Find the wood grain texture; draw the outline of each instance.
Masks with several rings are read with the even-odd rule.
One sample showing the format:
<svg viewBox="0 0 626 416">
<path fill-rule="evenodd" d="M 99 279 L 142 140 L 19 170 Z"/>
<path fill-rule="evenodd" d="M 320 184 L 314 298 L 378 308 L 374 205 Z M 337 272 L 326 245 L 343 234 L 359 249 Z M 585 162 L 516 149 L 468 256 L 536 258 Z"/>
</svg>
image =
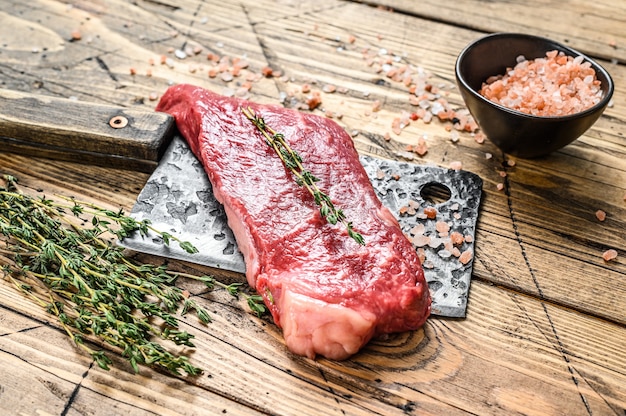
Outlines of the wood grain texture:
<svg viewBox="0 0 626 416">
<path fill-rule="evenodd" d="M 250 99 L 295 107 L 306 101 L 303 84 L 320 93 L 321 105 L 312 112 L 330 116 L 352 134 L 359 152 L 402 161 L 406 146 L 425 138 L 429 153 L 412 161 L 447 166 L 455 160 L 484 180 L 484 192 L 476 238 L 474 274 L 466 320 L 430 319 L 423 330 L 376 340 L 348 361 L 309 360 L 287 353 L 279 330 L 269 321 L 248 314 L 244 305 L 220 291 L 208 293 L 192 284 L 184 283 L 193 295 L 208 307 L 215 321 L 205 328 L 190 317 L 184 323 L 197 338 L 191 359 L 206 370 L 198 379 L 177 379 L 143 368 L 138 376 L 113 352 L 116 367 L 106 373 L 75 349 L 46 313 L 25 299 L 7 283 L 0 280 L 0 413 L 47 414 L 182 414 L 370 415 L 439 414 L 622 415 L 626 408 L 626 327 L 626 138 L 626 77 L 622 6 L 611 2 L 392 1 L 371 3 L 334 0 L 307 1 L 126 0 L 33 1 L 4 3 L 0 16 L 0 88 L 150 112 L 168 85 L 185 81 L 226 94 L 244 94 L 238 89 L 251 77 Z M 428 79 L 455 108 L 464 106 L 454 83 L 453 67 L 458 52 L 484 32 L 518 30 L 552 37 L 600 59 L 615 81 L 614 104 L 582 138 L 551 156 L 535 160 L 510 159 L 487 141 L 479 144 L 469 132 L 455 137 L 442 121 L 413 121 L 398 134 L 392 132 L 392 120 L 413 111 L 408 86 L 385 75 L 383 63 L 429 73 Z M 30 193 L 74 196 L 112 208 L 130 209 L 148 177 L 147 173 L 11 155 L 0 149 L 0 172 L 17 176 Z M 209 71 L 219 65 L 206 58 L 208 54 L 248 61 L 239 78 L 210 77 Z M 618 259 L 606 263 L 600 255 L 609 247 L 618 250 Z M 170 262 L 173 267 L 205 272 L 192 265 Z M 255 76 L 268 66 L 279 76 Z M 594 215 L 599 208 L 608 214 L 602 223 Z M 175 49 L 190 52 L 183 60 L 175 57 Z M 541 19 L 559 9 L 559 19 Z M 143 261 L 162 262 L 149 256 L 136 256 Z M 326 93 L 328 84 L 345 90 Z M 244 281 L 242 276 L 230 275 L 224 278 Z"/>
<path fill-rule="evenodd" d="M 626 63 L 626 34 L 623 29 L 623 25 L 626 20 L 626 5 L 622 2 L 603 0 L 590 2 L 582 0 L 533 0 L 522 3 L 499 0 L 485 2 L 480 0 L 463 0 L 454 2 L 397 0 L 384 0 L 380 1 L 363 1 L 363 3 L 387 7 L 398 12 L 445 22 L 452 25 L 465 27 L 484 32 L 516 32 L 532 34 L 549 38 L 572 47 L 590 56 L 602 58 L 608 61 L 615 60 Z"/>
</svg>

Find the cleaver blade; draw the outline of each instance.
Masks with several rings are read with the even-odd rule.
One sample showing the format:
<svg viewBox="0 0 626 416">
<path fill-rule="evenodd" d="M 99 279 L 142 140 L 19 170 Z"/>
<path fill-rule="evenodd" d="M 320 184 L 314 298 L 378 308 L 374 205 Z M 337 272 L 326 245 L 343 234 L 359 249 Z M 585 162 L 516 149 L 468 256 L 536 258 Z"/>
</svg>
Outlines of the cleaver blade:
<svg viewBox="0 0 626 416">
<path fill-rule="evenodd" d="M 482 193 L 482 181 L 478 175 L 469 172 L 381 159 L 362 155 L 360 159 L 381 201 L 396 217 L 405 234 L 412 240 L 423 260 L 424 271 L 432 299 L 432 314 L 445 317 L 465 317 L 472 272 L 475 230 Z M 175 136 L 164 156 L 139 195 L 130 215 L 138 220 L 148 219 L 156 229 L 168 232 L 196 246 L 200 253 L 189 254 L 174 244 L 166 245 L 155 233 L 142 237 L 137 233 L 119 243 L 123 246 L 139 252 L 176 259 L 214 268 L 241 273 L 245 273 L 245 264 L 227 220 L 223 207 L 214 198 L 211 184 L 201 165 L 182 138 Z M 472 254 L 468 262 L 461 262 L 458 255 L 445 244 L 447 238 L 437 230 L 437 222 L 445 222 L 451 231 L 458 231 L 465 237 L 462 244 L 455 246 L 460 253 L 467 252 Z M 423 211 L 427 208 L 435 208 L 437 217 L 431 220 Z"/>
</svg>

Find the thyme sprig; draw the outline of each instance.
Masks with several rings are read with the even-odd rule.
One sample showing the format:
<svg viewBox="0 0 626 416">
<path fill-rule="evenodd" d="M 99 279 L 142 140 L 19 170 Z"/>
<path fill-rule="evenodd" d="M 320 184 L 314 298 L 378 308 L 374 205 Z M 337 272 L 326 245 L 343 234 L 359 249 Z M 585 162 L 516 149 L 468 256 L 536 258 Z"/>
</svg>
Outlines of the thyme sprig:
<svg viewBox="0 0 626 416">
<path fill-rule="evenodd" d="M 300 155 L 290 147 L 282 133 L 278 133 L 274 129 L 267 125 L 264 119 L 256 114 L 252 108 L 242 108 L 243 114 L 252 122 L 263 135 L 267 144 L 273 148 L 283 163 L 291 172 L 294 176 L 297 184 L 304 187 L 313 197 L 315 202 L 319 207 L 321 216 L 327 220 L 330 224 L 335 225 L 341 222 L 345 227 L 349 236 L 361 245 L 365 244 L 363 236 L 359 233 L 354 231 L 352 222 L 348 221 L 342 209 L 337 209 L 334 205 L 329 196 L 320 190 L 316 183 L 320 180 L 302 165 L 303 161 Z"/>
<path fill-rule="evenodd" d="M 108 370 L 112 361 L 103 351 L 92 348 L 86 341 L 98 341 L 118 348 L 137 373 L 140 363 L 165 370 L 175 374 L 199 375 L 202 370 L 191 364 L 185 353 L 172 353 L 166 346 L 166 342 L 185 347 L 194 347 L 192 334 L 180 329 L 176 313 L 184 314 L 193 311 L 202 323 L 207 324 L 212 320 L 207 311 L 186 292 L 174 285 L 180 276 L 201 282 L 208 288 L 222 287 L 235 297 L 242 294 L 253 311 L 260 315 L 265 312 L 261 296 L 242 293 L 239 282 L 227 286 L 211 276 L 197 276 L 170 271 L 164 266 L 137 263 L 125 257 L 122 247 L 115 244 L 112 237 L 124 238 L 135 232 L 145 235 L 151 230 L 161 236 L 166 245 L 175 240 L 186 252 L 193 253 L 198 250 L 192 245 L 169 234 L 154 229 L 147 220 L 139 221 L 125 215 L 123 210 L 114 211 L 60 196 L 61 202 L 43 197 L 37 199 L 18 190 L 16 177 L 4 174 L 3 181 L 7 186 L 0 186 L 0 274 L 33 301 L 57 318 L 62 328 L 75 343 L 92 357 L 101 368 Z"/>
</svg>

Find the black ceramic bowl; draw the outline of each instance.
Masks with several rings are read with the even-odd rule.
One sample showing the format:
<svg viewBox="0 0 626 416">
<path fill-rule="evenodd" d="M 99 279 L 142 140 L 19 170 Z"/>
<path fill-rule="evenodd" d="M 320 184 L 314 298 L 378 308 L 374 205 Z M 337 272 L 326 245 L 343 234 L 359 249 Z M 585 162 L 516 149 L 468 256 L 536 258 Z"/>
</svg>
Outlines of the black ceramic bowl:
<svg viewBox="0 0 626 416">
<path fill-rule="evenodd" d="M 459 55 L 456 62 L 455 74 L 462 97 L 470 112 L 487 137 L 504 152 L 522 158 L 532 158 L 546 155 L 573 142 L 592 126 L 604 111 L 611 98 L 614 88 L 613 82 L 608 72 L 590 58 L 584 56 L 584 60 L 590 62 L 601 84 L 602 98 L 596 105 L 579 113 L 563 116 L 534 116 L 510 109 L 495 103 L 479 94 L 483 82 L 491 76 L 505 73 L 507 67 L 515 67 L 517 56 L 522 55 L 529 60 L 545 56 L 548 51 L 557 50 L 574 57 L 583 54 L 549 39 L 524 34 L 506 33 L 498 33 L 480 38 L 467 46 Z"/>
</svg>

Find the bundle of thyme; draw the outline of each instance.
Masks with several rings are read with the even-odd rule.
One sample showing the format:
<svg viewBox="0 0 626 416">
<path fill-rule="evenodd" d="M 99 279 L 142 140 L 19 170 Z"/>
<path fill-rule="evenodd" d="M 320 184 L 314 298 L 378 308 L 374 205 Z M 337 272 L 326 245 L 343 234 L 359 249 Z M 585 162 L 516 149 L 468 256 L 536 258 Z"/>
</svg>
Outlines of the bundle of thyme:
<svg viewBox="0 0 626 416">
<path fill-rule="evenodd" d="M 265 120 L 249 108 L 242 108 L 243 114 L 252 122 L 263 135 L 268 145 L 273 148 L 285 166 L 291 171 L 295 178 L 297 184 L 304 187 L 313 196 L 315 203 L 319 206 L 321 216 L 333 225 L 341 222 L 345 227 L 349 236 L 361 245 L 365 244 L 364 239 L 360 233 L 354 231 L 352 223 L 347 220 L 343 210 L 336 208 L 328 195 L 321 191 L 316 183 L 320 180 L 303 167 L 301 156 L 291 148 L 285 139 L 284 134 L 278 133 L 266 124 Z"/>
<path fill-rule="evenodd" d="M 251 309 L 258 314 L 266 312 L 261 297 L 248 295 L 240 290 L 241 283 L 226 285 L 209 276 L 197 276 L 171 271 L 164 266 L 137 263 L 126 258 L 121 247 L 114 243 L 114 237 L 122 239 L 137 231 L 146 236 L 149 230 L 159 234 L 166 244 L 175 241 L 190 254 L 198 251 L 190 243 L 181 241 L 174 236 L 154 229 L 147 220 L 139 221 L 125 215 L 123 211 L 113 211 L 77 201 L 71 198 L 58 197 L 58 201 L 30 196 L 18 190 L 16 178 L 5 174 L 0 184 L 0 274 L 32 300 L 58 318 L 60 325 L 74 342 L 92 356 L 100 367 L 108 370 L 111 361 L 104 351 L 94 349 L 86 344 L 87 340 L 99 340 L 120 350 L 137 373 L 141 363 L 176 374 L 199 375 L 202 370 L 190 363 L 187 355 L 172 353 L 164 345 L 166 341 L 176 345 L 193 347 L 193 335 L 179 328 L 176 313 L 185 314 L 193 310 L 201 322 L 207 324 L 211 319 L 208 312 L 184 291 L 174 285 L 180 276 L 201 281 L 209 288 L 223 287 L 233 296 L 243 295 Z"/>
</svg>

